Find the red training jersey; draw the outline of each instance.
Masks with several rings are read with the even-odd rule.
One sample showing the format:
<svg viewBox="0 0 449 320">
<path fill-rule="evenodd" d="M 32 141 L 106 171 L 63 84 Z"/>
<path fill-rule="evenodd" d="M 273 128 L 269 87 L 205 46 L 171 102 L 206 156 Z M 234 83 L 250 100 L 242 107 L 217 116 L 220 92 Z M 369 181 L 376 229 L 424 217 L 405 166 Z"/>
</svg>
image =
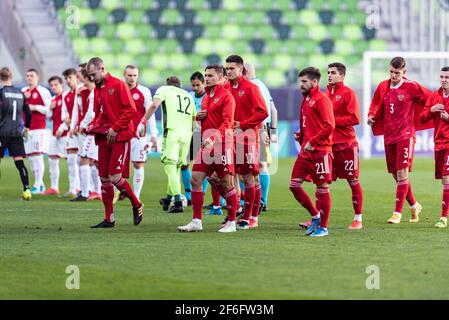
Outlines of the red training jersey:
<svg viewBox="0 0 449 320">
<path fill-rule="evenodd" d="M 358 140 L 353 126 L 360 124 L 360 108 L 356 93 L 342 82 L 336 84 L 327 86 L 327 94 L 332 103 L 335 122 L 335 129 L 332 136 L 333 144 L 346 144 L 351 145 Z"/>
<path fill-rule="evenodd" d="M 254 136 L 246 134 L 248 141 L 245 140 L 245 144 L 250 142 L 257 143 L 258 139 L 258 130 L 263 122 L 268 116 L 267 107 L 258 87 L 253 83 L 242 76 L 238 80 L 235 87 L 231 81 L 229 81 L 225 84 L 224 88 L 230 92 L 233 96 L 235 101 L 236 107 L 235 109 L 234 120 L 240 123 L 240 128 L 244 131 L 251 128 L 254 132 Z"/>
<path fill-rule="evenodd" d="M 95 117 L 92 123 L 93 125 L 90 131 L 99 134 L 105 134 L 111 127 L 116 133 L 117 131 L 116 141 L 129 141 L 135 134 L 136 129 L 133 120 L 136 111 L 136 107 L 129 90 L 125 83 L 107 73 L 103 83 L 95 88 L 95 96 L 94 107 Z"/>
<path fill-rule="evenodd" d="M 201 110 L 207 110 L 207 117 L 201 121 L 201 127 L 202 141 L 210 137 L 215 141 L 217 140 L 222 142 L 225 141 L 225 137 L 229 140 L 232 136 L 234 125 L 234 120 L 236 105 L 234 98 L 230 92 L 225 89 L 222 85 L 216 85 L 214 88 L 214 92 L 211 96 L 211 91 L 209 87 L 206 88 L 206 93 L 202 100 Z M 231 144 L 232 140 L 230 140 Z"/>
<path fill-rule="evenodd" d="M 54 102 L 55 103 L 55 107 L 52 111 L 52 115 L 51 119 L 53 123 L 53 127 L 52 132 L 53 136 L 56 136 L 56 133 L 62 122 L 62 118 L 61 114 L 62 110 L 62 100 L 63 96 L 61 93 L 59 96 L 55 96 L 52 101 L 52 103 Z M 63 136 L 67 135 L 67 131 L 65 131 L 62 136 Z"/>
<path fill-rule="evenodd" d="M 309 95 L 304 97 L 301 107 L 300 114 L 300 130 L 299 137 L 302 151 L 308 142 L 316 149 L 312 152 L 307 152 L 301 151 L 300 156 L 304 158 L 313 158 L 313 152 L 317 151 L 328 152 L 332 152 L 332 135 L 335 128 L 335 120 L 331 101 L 325 93 L 321 92 L 319 86 L 311 89 Z"/>
<path fill-rule="evenodd" d="M 51 101 L 51 95 L 49 91 L 45 88 L 39 85 L 37 87 L 33 88 L 26 87 L 21 90 L 25 95 L 29 95 L 29 98 L 27 98 L 27 105 L 33 105 L 42 106 L 44 111 L 48 111 Z M 43 113 L 38 111 L 32 111 L 32 115 L 30 127 L 29 129 L 31 130 L 46 129 L 46 112 Z"/>
<path fill-rule="evenodd" d="M 449 113 L 449 96 L 444 96 L 443 90 L 441 87 L 439 90 L 432 93 L 429 97 L 425 106 L 423 114 L 421 116 L 421 121 L 425 123 L 433 119 L 435 129 L 434 133 L 435 151 L 449 149 L 449 122 L 441 119 L 440 112 L 431 112 L 431 107 L 437 104 L 441 104 L 445 106 L 444 110 Z"/>
</svg>

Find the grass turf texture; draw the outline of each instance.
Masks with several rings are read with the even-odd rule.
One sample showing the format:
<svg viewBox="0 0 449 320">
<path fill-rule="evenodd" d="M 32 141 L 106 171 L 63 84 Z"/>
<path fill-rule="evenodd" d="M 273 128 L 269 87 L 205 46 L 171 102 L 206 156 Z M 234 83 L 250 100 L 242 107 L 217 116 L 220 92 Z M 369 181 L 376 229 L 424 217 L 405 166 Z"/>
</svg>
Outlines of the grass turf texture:
<svg viewBox="0 0 449 320">
<path fill-rule="evenodd" d="M 142 198 L 146 209 L 142 225 L 135 227 L 132 223 L 132 212 L 127 199 L 116 206 L 116 229 L 93 230 L 88 227 L 104 218 L 102 202 L 72 203 L 65 199 L 54 197 L 34 196 L 31 202 L 20 201 L 21 190 L 19 177 L 11 159 L 1 161 L 0 202 L 0 299 L 273 299 L 449 299 L 449 280 L 446 276 L 449 259 L 448 248 L 449 230 L 432 228 L 439 217 L 441 202 L 441 184 L 433 179 L 433 160 L 416 158 L 411 180 L 416 198 L 424 206 L 419 224 L 408 224 L 410 212 L 406 204 L 404 208 L 403 221 L 400 225 L 386 225 L 394 207 L 395 187 L 391 176 L 387 175 L 383 158 L 361 162 L 361 181 L 364 192 L 364 229 L 351 232 L 347 228 L 353 217 L 350 190 L 345 180 L 331 185 L 332 207 L 329 238 L 314 239 L 303 236 L 304 231 L 298 229 L 298 222 L 308 219 L 305 210 L 296 203 L 287 186 L 294 159 L 281 160 L 278 173 L 272 176 L 269 211 L 261 216 L 258 229 L 242 231 L 232 234 L 219 234 L 217 230 L 223 217 L 204 215 L 202 233 L 178 233 L 175 227 L 191 220 L 191 207 L 184 214 L 170 215 L 161 211 L 158 200 L 165 192 L 165 176 L 159 162 L 152 158 L 146 167 L 146 175 Z M 80 290 L 67 290 L 65 286 L 67 265 L 77 265 L 80 270 Z M 364 272 L 370 264 L 380 268 L 380 290 L 366 290 L 365 282 L 369 274 Z M 64 161 L 61 164 L 61 191 L 65 192 L 68 186 Z M 313 196 L 313 185 L 307 184 L 306 190 Z M 49 186 L 47 167 L 45 183 Z"/>
</svg>

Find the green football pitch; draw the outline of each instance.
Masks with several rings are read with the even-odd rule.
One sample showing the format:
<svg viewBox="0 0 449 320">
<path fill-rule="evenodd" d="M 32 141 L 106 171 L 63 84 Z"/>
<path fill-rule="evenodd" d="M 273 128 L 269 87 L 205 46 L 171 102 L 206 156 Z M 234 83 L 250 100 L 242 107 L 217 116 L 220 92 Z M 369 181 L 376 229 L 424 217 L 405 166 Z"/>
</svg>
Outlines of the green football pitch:
<svg viewBox="0 0 449 320">
<path fill-rule="evenodd" d="M 432 228 L 438 219 L 441 205 L 441 184 L 433 179 L 433 160 L 416 158 L 411 180 L 416 198 L 424 206 L 419 224 L 409 224 L 410 210 L 405 206 L 402 224 L 389 226 L 386 222 L 394 208 L 395 186 L 391 177 L 387 175 L 383 158 L 361 162 L 361 180 L 364 191 L 364 228 L 355 232 L 347 229 L 353 217 L 350 190 L 345 181 L 339 181 L 331 185 L 332 205 L 328 238 L 313 239 L 304 236 L 304 231 L 298 228 L 298 222 L 308 219 L 305 210 L 296 203 L 288 188 L 289 176 L 294 159 L 280 160 L 278 173 L 272 176 L 269 211 L 261 216 L 258 229 L 220 235 L 217 231 L 223 217 L 205 215 L 203 222 L 204 231 L 200 233 L 178 233 L 176 226 L 189 222 L 191 218 L 191 207 L 182 214 L 172 215 L 162 212 L 157 200 L 165 194 L 165 177 L 160 162 L 152 158 L 146 166 L 146 176 L 142 198 L 146 209 L 142 225 L 133 226 L 131 208 L 127 200 L 116 205 L 116 229 L 93 230 L 88 227 L 103 220 L 102 202 L 72 203 L 65 199 L 54 197 L 34 196 L 31 202 L 22 201 L 19 177 L 11 159 L 1 161 L 0 201 L 0 299 L 395 299 L 449 299 L 449 230 Z M 70 265 L 78 266 L 80 276 L 80 290 L 66 289 L 66 268 Z M 66 165 L 61 161 L 61 191 L 67 191 Z M 368 289 L 372 276 L 379 280 L 377 289 Z M 314 187 L 309 184 L 306 189 L 311 195 Z M 46 186 L 50 185 L 46 171 Z"/>
</svg>

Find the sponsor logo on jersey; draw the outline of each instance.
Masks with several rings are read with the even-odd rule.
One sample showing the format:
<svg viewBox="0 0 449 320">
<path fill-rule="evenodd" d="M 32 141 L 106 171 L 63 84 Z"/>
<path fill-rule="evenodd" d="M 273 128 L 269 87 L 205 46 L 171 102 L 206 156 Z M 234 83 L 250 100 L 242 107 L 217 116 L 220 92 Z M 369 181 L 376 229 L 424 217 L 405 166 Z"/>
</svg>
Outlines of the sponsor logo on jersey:
<svg viewBox="0 0 449 320">
<path fill-rule="evenodd" d="M 110 94 L 111 96 L 114 92 L 114 88 L 112 88 L 108 89 L 109 96 Z"/>
<path fill-rule="evenodd" d="M 23 95 L 21 93 L 5 92 L 4 94 L 5 98 L 9 98 L 18 99 L 22 100 L 23 99 Z"/>
<path fill-rule="evenodd" d="M 238 96 L 241 97 L 245 94 L 245 91 L 244 90 L 240 90 L 238 93 Z"/>
<path fill-rule="evenodd" d="M 322 175 L 320 175 L 319 179 L 324 179 L 324 176 Z"/>
<path fill-rule="evenodd" d="M 405 96 L 404 94 L 398 94 L 398 100 L 402 102 L 404 100 Z"/>
<path fill-rule="evenodd" d="M 336 101 L 340 101 L 342 97 L 340 96 L 342 95 L 336 95 L 335 99 Z"/>
<path fill-rule="evenodd" d="M 140 96 L 138 93 L 134 93 L 133 96 L 132 96 L 135 101 L 139 100 Z"/>
</svg>

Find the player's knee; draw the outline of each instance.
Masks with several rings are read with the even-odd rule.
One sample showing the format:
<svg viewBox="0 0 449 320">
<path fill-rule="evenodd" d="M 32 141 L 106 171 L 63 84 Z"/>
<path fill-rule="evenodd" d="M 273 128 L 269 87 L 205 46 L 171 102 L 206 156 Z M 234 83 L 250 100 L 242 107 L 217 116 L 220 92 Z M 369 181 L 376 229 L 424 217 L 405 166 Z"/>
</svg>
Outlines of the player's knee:
<svg viewBox="0 0 449 320">
<path fill-rule="evenodd" d="M 109 179 L 112 183 L 116 184 L 122 177 L 122 175 L 120 174 L 116 174 L 112 175 L 109 175 Z"/>
</svg>

